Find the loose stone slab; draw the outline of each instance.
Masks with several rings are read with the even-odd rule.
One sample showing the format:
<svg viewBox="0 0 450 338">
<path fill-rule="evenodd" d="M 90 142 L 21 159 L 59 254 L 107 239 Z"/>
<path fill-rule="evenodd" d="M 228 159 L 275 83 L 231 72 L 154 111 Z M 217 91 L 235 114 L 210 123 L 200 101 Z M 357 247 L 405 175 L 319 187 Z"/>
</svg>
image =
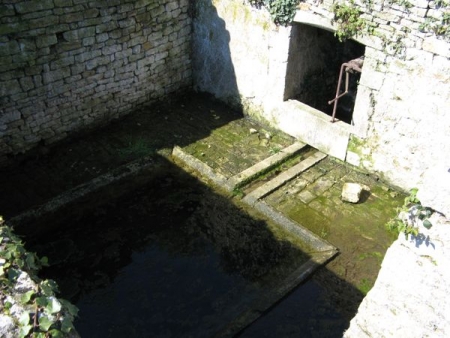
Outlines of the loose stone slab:
<svg viewBox="0 0 450 338">
<path fill-rule="evenodd" d="M 343 201 L 353 203 L 358 203 L 360 199 L 361 193 L 363 189 L 362 186 L 356 183 L 347 183 L 349 182 L 345 183 L 344 184 L 341 197 Z"/>
</svg>

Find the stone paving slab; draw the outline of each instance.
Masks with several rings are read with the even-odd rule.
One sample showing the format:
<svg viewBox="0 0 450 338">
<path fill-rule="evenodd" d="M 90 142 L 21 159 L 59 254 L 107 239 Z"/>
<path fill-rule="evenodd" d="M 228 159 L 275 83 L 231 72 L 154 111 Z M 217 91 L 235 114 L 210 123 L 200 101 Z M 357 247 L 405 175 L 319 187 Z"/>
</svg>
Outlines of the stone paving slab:
<svg viewBox="0 0 450 338">
<path fill-rule="evenodd" d="M 307 145 L 300 142 L 296 142 L 288 147 L 282 150 L 278 153 L 259 162 L 253 166 L 241 172 L 234 176 L 229 179 L 230 183 L 233 187 L 237 187 L 242 185 L 257 175 L 270 169 L 279 164 L 283 161 L 292 156 L 302 149 Z"/>
<path fill-rule="evenodd" d="M 202 161 L 217 172 L 229 178 L 244 172 L 247 169 L 266 159 L 272 155 L 278 155 L 282 158 L 281 150 L 297 143 L 295 139 L 281 132 L 266 128 L 254 121 L 244 118 L 238 120 L 232 121 L 216 129 L 204 138 L 185 146 L 181 146 L 184 152 L 193 156 Z M 296 149 L 301 145 L 299 144 L 292 149 Z"/>
<path fill-rule="evenodd" d="M 289 169 L 283 172 L 275 178 L 264 184 L 245 196 L 244 201 L 249 204 L 252 205 L 259 199 L 267 195 L 282 185 L 291 180 L 298 175 L 310 167 L 314 165 L 326 157 L 327 155 L 320 152 L 316 152 L 316 153 Z"/>
</svg>

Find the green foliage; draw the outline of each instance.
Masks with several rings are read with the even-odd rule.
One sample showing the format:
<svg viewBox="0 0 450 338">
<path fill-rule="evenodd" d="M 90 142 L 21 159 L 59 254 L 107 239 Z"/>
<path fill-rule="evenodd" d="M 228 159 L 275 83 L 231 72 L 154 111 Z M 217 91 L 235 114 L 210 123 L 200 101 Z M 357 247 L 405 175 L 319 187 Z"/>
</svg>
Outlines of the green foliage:
<svg viewBox="0 0 450 338">
<path fill-rule="evenodd" d="M 430 217 L 433 212 L 430 208 L 422 206 L 417 196 L 418 188 L 410 189 L 410 195 L 405 198 L 403 206 L 397 209 L 398 215 L 387 223 L 386 226 L 389 230 L 394 231 L 398 233 L 404 233 L 406 238 L 410 235 L 419 236 L 419 229 L 414 221 L 416 217 L 423 222 L 421 223 L 425 228 L 430 229 L 432 225 L 428 218 Z"/>
<path fill-rule="evenodd" d="M 361 11 L 358 9 L 353 0 L 350 0 L 348 4 L 344 3 L 334 3 L 331 9 L 334 14 L 334 19 L 332 20 L 338 24 L 338 28 L 335 34 L 341 42 L 347 39 L 357 35 L 368 27 L 364 19 L 361 18 Z"/>
<path fill-rule="evenodd" d="M 245 194 L 242 189 L 241 189 L 237 187 L 233 189 L 232 194 L 233 197 L 243 198 L 245 195 Z"/>
<path fill-rule="evenodd" d="M 257 7 L 265 6 L 268 10 L 275 24 L 287 26 L 293 21 L 296 12 L 296 8 L 300 0 L 249 0 L 250 4 Z"/>
<path fill-rule="evenodd" d="M 396 4 L 406 9 L 407 11 L 410 7 L 411 9 L 414 5 L 408 0 L 388 0 L 387 3 L 390 4 Z"/>
<path fill-rule="evenodd" d="M 294 18 L 296 11 L 296 7 L 298 3 L 298 0 L 269 0 L 268 3 L 268 9 L 274 22 L 280 25 L 287 25 L 291 23 Z"/>
<path fill-rule="evenodd" d="M 156 152 L 154 148 L 150 142 L 142 138 L 137 138 L 134 140 L 129 140 L 127 146 L 121 149 L 119 149 L 119 155 L 126 158 L 133 157 L 141 157 L 145 156 L 152 155 Z"/>
<path fill-rule="evenodd" d="M 445 38 L 446 39 L 450 39 L 450 12 L 444 12 L 442 16 L 441 20 L 440 20 L 433 18 L 427 18 L 424 23 L 423 23 L 419 26 L 419 30 L 423 32 L 429 32 L 433 33 L 437 36 L 441 36 Z"/>
<path fill-rule="evenodd" d="M 276 147 L 271 147 L 269 151 L 270 154 L 273 155 L 274 155 L 280 152 L 281 150 L 281 148 L 274 146 Z"/>
<path fill-rule="evenodd" d="M 33 253 L 27 252 L 19 238 L 6 226 L 2 226 L 3 221 L 0 215 L 0 257 L 3 263 L 0 267 L 0 299 L 5 299 L 6 295 L 15 295 L 14 290 L 15 284 L 22 271 L 27 273 L 33 279 L 37 286 L 37 290 L 31 290 L 24 293 L 16 300 L 26 310 L 22 313 L 17 321 L 18 331 L 19 338 L 30 337 L 63 337 L 73 329 L 72 319 L 77 315 L 78 309 L 68 301 L 56 298 L 57 286 L 55 282 L 51 280 L 41 280 L 36 277 L 39 269 L 43 266 L 47 265 L 47 258 L 40 259 Z M 14 305 L 9 302 L 0 303 L 0 308 L 4 314 L 9 315 L 9 310 Z"/>
</svg>

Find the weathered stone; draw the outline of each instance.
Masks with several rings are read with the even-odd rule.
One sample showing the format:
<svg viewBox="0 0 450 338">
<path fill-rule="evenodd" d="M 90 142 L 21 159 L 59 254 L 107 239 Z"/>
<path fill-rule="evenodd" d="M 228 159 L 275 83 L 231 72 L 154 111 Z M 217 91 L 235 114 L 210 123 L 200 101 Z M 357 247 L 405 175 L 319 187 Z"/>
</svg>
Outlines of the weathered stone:
<svg viewBox="0 0 450 338">
<path fill-rule="evenodd" d="M 342 192 L 341 197 L 342 200 L 346 202 L 354 203 L 358 203 L 360 201 L 360 197 L 363 189 L 361 185 L 356 183 L 350 183 L 346 182 L 348 183 L 344 183 Z"/>
<path fill-rule="evenodd" d="M 6 338 L 14 338 L 18 336 L 17 328 L 16 327 L 13 318 L 4 314 L 0 314 L 0 336 Z"/>
<path fill-rule="evenodd" d="M 38 48 L 42 48 L 56 44 L 58 41 L 56 35 L 52 34 L 53 35 L 41 36 L 36 39 L 36 44 Z"/>
<path fill-rule="evenodd" d="M 381 270 L 375 285 L 361 304 L 355 318 L 351 321 L 349 329 L 345 332 L 344 337 L 348 338 L 357 337 L 396 337 L 400 336 L 411 337 L 447 337 L 450 331 L 450 321 L 446 313 L 450 305 L 447 295 L 449 286 L 446 282 L 450 277 L 450 226 L 450 221 L 435 213 L 430 219 L 433 225 L 430 229 L 420 228 L 422 236 L 405 238 L 404 234 L 400 234 L 399 239 L 389 248 L 383 261 Z"/>
<path fill-rule="evenodd" d="M 48 9 L 50 9 L 54 8 L 54 5 L 53 0 L 41 0 L 39 1 L 26 1 L 15 4 L 15 8 L 18 13 L 20 14 L 25 13 L 36 12 Z"/>
<path fill-rule="evenodd" d="M 72 0 L 54 0 L 55 6 L 58 7 L 67 7 L 72 6 Z"/>
</svg>

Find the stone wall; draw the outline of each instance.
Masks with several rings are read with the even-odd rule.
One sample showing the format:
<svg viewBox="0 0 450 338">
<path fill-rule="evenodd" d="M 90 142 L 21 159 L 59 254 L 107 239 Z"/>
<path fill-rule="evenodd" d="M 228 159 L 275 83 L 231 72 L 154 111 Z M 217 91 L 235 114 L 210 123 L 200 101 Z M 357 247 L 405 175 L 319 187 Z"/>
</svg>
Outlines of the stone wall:
<svg viewBox="0 0 450 338">
<path fill-rule="evenodd" d="M 41 143 L 51 143 L 87 126 L 104 122 L 128 113 L 145 103 L 167 95 L 177 90 L 191 85 L 192 75 L 190 61 L 191 20 L 188 14 L 189 0 L 99 0 L 95 1 L 81 0 L 36 0 L 32 1 L 10 0 L 0 4 L 0 165 L 8 156 L 23 152 Z"/>
<path fill-rule="evenodd" d="M 440 20 L 449 10 L 447 5 L 438 8 L 435 1 L 417 0 L 406 2 L 390 1 L 356 2 L 362 16 L 371 28 L 362 32 L 354 39 L 365 46 L 365 61 L 357 93 L 352 124 L 347 126 L 337 123 L 331 124 L 307 107 L 288 105 L 283 101 L 287 82 L 292 87 L 290 76 L 287 72 L 291 37 L 295 29 L 273 25 L 265 8 L 259 9 L 237 0 L 201 0 L 196 3 L 196 15 L 193 19 L 194 35 L 194 51 L 202 51 L 193 55 L 194 86 L 201 90 L 212 92 L 218 97 L 239 103 L 247 114 L 257 117 L 330 154 L 378 175 L 384 180 L 404 190 L 419 187 L 419 196 L 424 203 L 446 214 L 450 215 L 450 145 L 449 139 L 450 117 L 447 112 L 450 105 L 450 42 L 432 33 L 421 32 L 421 25 L 433 18 Z M 301 2 L 294 21 L 334 32 L 338 27 L 331 9 L 333 2 L 329 0 L 320 1 L 309 0 Z M 231 86 L 237 94 L 232 100 L 228 91 Z M 220 24 L 221 29 L 210 20 L 212 14 Z M 220 34 L 226 34 L 226 38 L 222 39 Z"/>
<path fill-rule="evenodd" d="M 404 234 L 400 234 L 399 238 L 388 250 L 383 261 L 381 270 L 374 286 L 361 303 L 357 315 L 352 319 L 349 329 L 344 333 L 344 338 L 409 337 L 428 337 L 441 338 L 448 337 L 450 333 L 450 319 L 448 315 L 450 308 L 450 300 L 448 296 L 450 286 L 448 282 L 450 278 L 450 221 L 435 213 L 430 219 L 433 226 L 429 229 L 420 226 L 421 236 L 405 238 Z"/>
</svg>

